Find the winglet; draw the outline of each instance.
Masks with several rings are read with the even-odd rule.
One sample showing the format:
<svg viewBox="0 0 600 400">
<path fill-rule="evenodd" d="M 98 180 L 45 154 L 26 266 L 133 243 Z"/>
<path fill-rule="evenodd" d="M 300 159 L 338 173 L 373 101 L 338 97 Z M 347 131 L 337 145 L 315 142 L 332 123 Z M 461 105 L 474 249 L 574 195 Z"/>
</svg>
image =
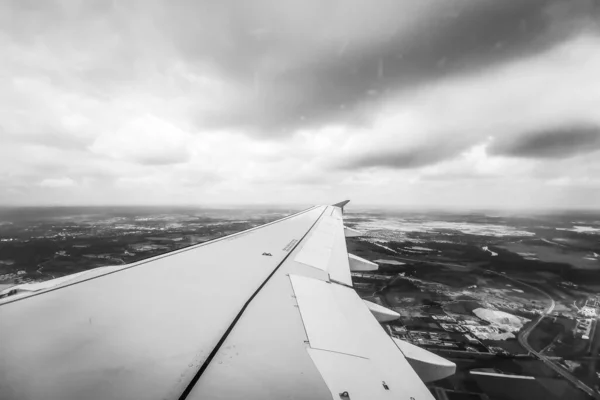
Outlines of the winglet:
<svg viewBox="0 0 600 400">
<path fill-rule="evenodd" d="M 343 214 L 344 210 L 344 206 L 348 204 L 350 201 L 351 200 L 347 200 L 331 205 L 335 207 L 340 207 L 342 211 Z"/>
<path fill-rule="evenodd" d="M 343 207 L 349 203 L 350 201 L 351 200 L 347 200 L 331 205 L 335 207 L 339 207 L 343 209 Z"/>
</svg>

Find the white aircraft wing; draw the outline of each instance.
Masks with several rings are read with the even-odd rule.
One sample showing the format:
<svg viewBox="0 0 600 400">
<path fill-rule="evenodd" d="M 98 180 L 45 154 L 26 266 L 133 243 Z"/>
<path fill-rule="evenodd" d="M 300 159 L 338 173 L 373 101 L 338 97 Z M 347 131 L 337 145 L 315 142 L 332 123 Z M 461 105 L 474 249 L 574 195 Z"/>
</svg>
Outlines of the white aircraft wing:
<svg viewBox="0 0 600 400">
<path fill-rule="evenodd" d="M 48 283 L 0 300 L 0 398 L 5 399 L 33 399 L 56 400 L 83 399 L 346 399 L 357 400 L 388 399 L 427 400 L 433 398 L 398 346 L 386 333 L 353 289 L 344 235 L 342 208 L 346 202 L 331 206 L 318 206 L 257 228 L 124 266 L 101 268 L 61 279 L 55 286 Z"/>
</svg>

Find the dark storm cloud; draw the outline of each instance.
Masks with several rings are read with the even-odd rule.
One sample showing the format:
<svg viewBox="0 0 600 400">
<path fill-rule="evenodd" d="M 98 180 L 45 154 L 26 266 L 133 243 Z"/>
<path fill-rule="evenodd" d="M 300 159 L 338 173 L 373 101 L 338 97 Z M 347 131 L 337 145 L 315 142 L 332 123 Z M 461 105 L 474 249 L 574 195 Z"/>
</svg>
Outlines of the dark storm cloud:
<svg viewBox="0 0 600 400">
<path fill-rule="evenodd" d="M 367 121 L 372 108 L 388 96 L 439 77 L 481 69 L 491 64 L 545 49 L 570 36 L 582 24 L 568 21 L 593 20 L 599 16 L 597 1 L 520 0 L 498 1 L 438 0 L 403 2 L 393 0 L 333 2 L 290 2 L 256 0 L 245 2 L 230 1 L 64 2 L 11 1 L 0 17 L 2 29 L 21 43 L 45 42 L 60 52 L 68 49 L 93 54 L 92 62 L 75 58 L 73 75 L 44 71 L 66 87 L 79 87 L 94 95 L 105 96 L 151 74 L 165 74 L 169 64 L 183 62 L 194 73 L 215 75 L 232 85 L 241 98 L 222 110 L 191 110 L 199 127 L 241 127 L 248 133 L 271 135 L 330 122 L 359 123 Z"/>
<path fill-rule="evenodd" d="M 480 69 L 499 61 L 505 61 L 543 50 L 567 38 L 580 23 L 571 27 L 563 21 L 587 18 L 591 10 L 598 16 L 597 8 L 576 5 L 593 3 L 574 1 L 572 6 L 556 10 L 555 2 L 542 0 L 500 2 L 493 0 L 473 2 L 445 1 L 429 2 L 439 10 L 433 16 L 416 16 L 409 36 L 400 26 L 387 22 L 386 14 L 398 16 L 399 23 L 411 23 L 402 17 L 406 2 L 372 3 L 373 8 L 381 7 L 382 13 L 367 12 L 363 24 L 357 27 L 370 37 L 368 45 L 357 45 L 350 32 L 337 31 L 328 7 L 318 7 L 302 14 L 291 25 L 310 35 L 311 29 L 322 33 L 315 38 L 318 43 L 299 40 L 284 26 L 289 15 L 284 14 L 274 23 L 268 21 L 274 15 L 267 8 L 231 14 L 220 7 L 211 10 L 209 16 L 226 21 L 216 28 L 216 41 L 208 43 L 201 39 L 205 25 L 186 23 L 177 26 L 173 36 L 186 58 L 208 61 L 241 86 L 254 90 L 242 107 L 201 119 L 200 123 L 253 128 L 264 134 L 278 134 L 283 129 L 320 125 L 329 122 L 358 123 L 368 116 L 368 109 L 389 95 L 435 78 Z M 374 14 L 384 22 L 381 29 L 374 20 L 370 25 L 369 18 Z M 309 46 L 321 47 L 321 51 L 311 54 Z M 331 23 L 331 31 L 318 25 Z M 194 13 L 185 13 L 188 19 L 195 18 Z"/>
<path fill-rule="evenodd" d="M 579 154 L 592 152 L 600 149 L 600 127 L 587 125 L 577 125 L 526 133 L 517 137 L 507 140 L 499 140 L 491 146 L 489 150 L 490 154 L 527 158 L 553 158 L 558 159 L 570 157 Z"/>
<path fill-rule="evenodd" d="M 350 158 L 339 165 L 342 169 L 355 170 L 372 167 L 381 167 L 395 169 L 409 169 L 416 168 L 436 163 L 446 159 L 452 158 L 460 153 L 463 147 L 448 147 L 441 144 L 432 144 L 417 148 L 403 149 L 382 149 L 379 151 L 371 151 L 356 157 Z"/>
</svg>

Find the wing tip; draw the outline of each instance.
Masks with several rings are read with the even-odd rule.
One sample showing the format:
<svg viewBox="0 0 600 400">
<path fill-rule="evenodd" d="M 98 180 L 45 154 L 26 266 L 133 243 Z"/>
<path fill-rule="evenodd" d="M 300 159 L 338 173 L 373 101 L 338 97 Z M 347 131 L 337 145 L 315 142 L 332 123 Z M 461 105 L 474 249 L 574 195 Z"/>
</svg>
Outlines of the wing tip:
<svg viewBox="0 0 600 400">
<path fill-rule="evenodd" d="M 350 200 L 346 200 L 341 202 L 331 205 L 333 206 L 336 207 L 338 207 L 342 208 L 350 202 Z"/>
</svg>

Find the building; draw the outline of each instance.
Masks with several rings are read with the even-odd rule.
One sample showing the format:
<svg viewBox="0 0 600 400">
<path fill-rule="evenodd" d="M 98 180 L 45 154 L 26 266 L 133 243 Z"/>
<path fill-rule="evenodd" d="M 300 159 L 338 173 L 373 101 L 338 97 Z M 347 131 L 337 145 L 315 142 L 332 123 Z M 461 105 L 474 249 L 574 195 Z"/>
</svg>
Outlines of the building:
<svg viewBox="0 0 600 400">
<path fill-rule="evenodd" d="M 592 307 L 587 306 L 583 306 L 578 312 L 578 314 L 582 316 L 587 318 L 591 318 L 596 317 L 596 309 Z"/>
<path fill-rule="evenodd" d="M 590 336 L 590 332 L 593 324 L 593 319 L 589 318 L 585 318 L 587 319 L 577 319 L 577 324 L 575 328 L 575 335 L 580 337 L 585 340 L 588 340 Z"/>
</svg>

